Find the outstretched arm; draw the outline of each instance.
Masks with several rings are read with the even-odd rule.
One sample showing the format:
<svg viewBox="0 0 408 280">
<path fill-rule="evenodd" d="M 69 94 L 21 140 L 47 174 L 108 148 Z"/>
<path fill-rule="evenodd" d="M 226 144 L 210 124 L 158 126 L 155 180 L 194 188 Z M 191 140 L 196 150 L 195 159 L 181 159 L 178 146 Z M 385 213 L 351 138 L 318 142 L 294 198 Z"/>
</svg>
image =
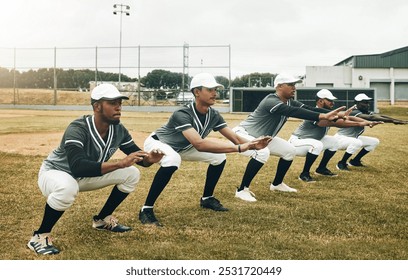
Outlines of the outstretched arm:
<svg viewBox="0 0 408 280">
<path fill-rule="evenodd" d="M 319 120 L 324 120 L 335 121 L 340 117 L 344 117 L 344 113 L 341 113 L 341 111 L 345 109 L 345 106 L 341 106 L 343 107 L 340 107 L 327 113 L 323 113 L 319 114 Z"/>
<path fill-rule="evenodd" d="M 206 138 L 202 139 L 195 129 L 191 128 L 190 129 L 184 130 L 183 134 L 186 138 L 198 151 L 203 152 L 222 153 L 243 152 L 252 149 L 258 149 L 266 147 L 272 138 L 260 139 L 262 140 L 257 139 L 241 144 L 240 145 L 241 141 L 246 141 L 241 138 L 233 138 L 232 134 L 236 134 L 229 128 L 222 128 L 219 133 L 228 135 L 231 139 L 228 140 L 232 141 L 232 140 L 236 141 L 239 139 L 239 145 L 235 145 L 230 142 L 225 141 L 217 139 Z"/>
<path fill-rule="evenodd" d="M 373 121 L 378 121 L 386 123 L 401 124 L 408 124 L 408 121 L 406 120 L 401 120 L 393 118 L 388 116 L 377 114 L 360 114 L 357 116 L 366 120 Z"/>
</svg>

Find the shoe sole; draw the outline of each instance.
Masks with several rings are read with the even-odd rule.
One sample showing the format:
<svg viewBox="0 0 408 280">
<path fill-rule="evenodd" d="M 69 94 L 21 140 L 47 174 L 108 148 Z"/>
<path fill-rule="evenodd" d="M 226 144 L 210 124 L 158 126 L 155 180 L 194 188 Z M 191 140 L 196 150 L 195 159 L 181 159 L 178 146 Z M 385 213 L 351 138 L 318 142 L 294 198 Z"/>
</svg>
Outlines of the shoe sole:
<svg viewBox="0 0 408 280">
<path fill-rule="evenodd" d="M 321 174 L 317 172 L 315 172 L 315 175 L 327 177 L 337 177 L 338 175 L 339 174 L 329 175 Z"/>
<path fill-rule="evenodd" d="M 271 191 L 286 192 L 291 193 L 295 193 L 298 191 L 296 190 L 282 190 L 274 189 L 270 188 Z"/>
<path fill-rule="evenodd" d="M 28 248 L 32 251 L 38 255 L 55 255 L 60 253 L 60 251 L 54 252 L 56 251 L 50 251 L 49 253 L 43 254 L 37 252 L 33 246 L 31 246 L 30 241 L 27 245 Z"/>
<path fill-rule="evenodd" d="M 344 171 L 351 171 L 348 169 L 341 169 L 337 166 L 336 165 L 337 170 Z"/>
<path fill-rule="evenodd" d="M 100 231 L 106 231 L 110 232 L 119 233 L 127 232 L 132 230 L 132 228 L 126 229 L 128 230 L 118 231 L 113 231 L 108 229 L 102 228 L 93 227 L 93 229 Z"/>
<path fill-rule="evenodd" d="M 230 210 L 226 208 L 222 209 L 215 209 L 204 206 L 201 205 L 201 208 L 206 209 L 212 210 L 218 212 L 226 212 Z"/>
<path fill-rule="evenodd" d="M 247 202 L 256 202 L 257 201 L 254 197 L 254 200 L 249 200 L 236 196 L 234 197 L 237 198 Z"/>
<path fill-rule="evenodd" d="M 314 183 L 317 181 L 315 180 L 309 181 L 305 181 L 300 178 L 297 179 L 305 183 Z"/>
</svg>

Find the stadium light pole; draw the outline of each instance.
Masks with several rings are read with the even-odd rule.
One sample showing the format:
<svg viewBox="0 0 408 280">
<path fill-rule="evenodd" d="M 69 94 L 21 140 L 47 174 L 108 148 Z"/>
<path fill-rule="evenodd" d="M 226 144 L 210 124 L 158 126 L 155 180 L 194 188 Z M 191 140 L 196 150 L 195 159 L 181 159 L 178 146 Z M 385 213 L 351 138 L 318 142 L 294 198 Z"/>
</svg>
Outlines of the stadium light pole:
<svg viewBox="0 0 408 280">
<path fill-rule="evenodd" d="M 120 30 L 119 49 L 119 86 L 120 88 L 121 78 L 121 58 L 122 40 L 122 15 L 125 14 L 126 16 L 130 16 L 130 7 L 129 5 L 119 4 L 114 4 L 113 7 L 115 9 L 113 12 L 114 16 L 115 15 L 119 14 L 120 18 Z"/>
</svg>

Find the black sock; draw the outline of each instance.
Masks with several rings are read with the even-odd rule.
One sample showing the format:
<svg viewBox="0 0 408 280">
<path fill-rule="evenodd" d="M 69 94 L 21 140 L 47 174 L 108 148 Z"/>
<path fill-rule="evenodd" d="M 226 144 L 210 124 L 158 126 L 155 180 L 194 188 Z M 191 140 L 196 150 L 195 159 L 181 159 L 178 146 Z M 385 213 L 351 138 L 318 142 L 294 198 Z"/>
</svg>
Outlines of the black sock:
<svg viewBox="0 0 408 280">
<path fill-rule="evenodd" d="M 154 178 L 147 197 L 144 205 L 147 206 L 153 206 L 155 202 L 159 196 L 170 180 L 173 174 L 177 169 L 177 167 L 175 166 L 171 166 L 169 167 L 160 167 L 156 174 Z"/>
<path fill-rule="evenodd" d="M 308 152 L 306 156 L 306 157 L 303 170 L 302 173 L 310 173 L 310 169 L 313 164 L 317 158 L 319 156 Z"/>
<path fill-rule="evenodd" d="M 108 216 L 112 214 L 114 211 L 120 204 L 128 195 L 130 193 L 125 193 L 119 190 L 116 185 L 115 185 L 112 191 L 105 204 L 98 215 L 94 218 L 99 219 L 103 219 Z"/>
<path fill-rule="evenodd" d="M 226 159 L 220 164 L 215 166 L 210 164 L 207 170 L 206 180 L 204 188 L 203 197 L 208 197 L 213 195 L 215 187 L 223 171 L 224 167 L 226 163 Z"/>
<path fill-rule="evenodd" d="M 249 187 L 253 179 L 262 167 L 264 164 L 252 158 L 248 163 L 240 186 L 238 190 L 240 191 L 244 189 L 244 187 Z"/>
<path fill-rule="evenodd" d="M 370 152 L 368 151 L 367 150 L 363 148 L 364 149 L 361 149 L 359 153 L 354 157 L 353 161 L 358 162 L 360 162 L 362 157 L 366 155 L 366 154 Z"/>
<path fill-rule="evenodd" d="M 327 149 L 326 149 L 324 153 L 321 161 L 317 169 L 326 169 L 327 167 L 327 165 L 330 160 L 334 155 L 337 152 L 335 151 L 331 151 Z"/>
<path fill-rule="evenodd" d="M 37 234 L 48 233 L 49 233 L 60 218 L 64 212 L 65 211 L 59 211 L 52 208 L 47 204 L 46 203 L 43 219 L 39 229 L 33 233 Z"/>
<path fill-rule="evenodd" d="M 346 152 L 345 153 L 343 156 L 343 157 L 340 162 L 344 164 L 346 164 L 348 159 L 353 155 L 351 154 L 350 154 Z"/>
<path fill-rule="evenodd" d="M 275 178 L 272 184 L 275 186 L 276 186 L 282 183 L 285 176 L 293 161 L 292 160 L 288 161 L 281 158 L 279 160 L 276 173 Z"/>
</svg>

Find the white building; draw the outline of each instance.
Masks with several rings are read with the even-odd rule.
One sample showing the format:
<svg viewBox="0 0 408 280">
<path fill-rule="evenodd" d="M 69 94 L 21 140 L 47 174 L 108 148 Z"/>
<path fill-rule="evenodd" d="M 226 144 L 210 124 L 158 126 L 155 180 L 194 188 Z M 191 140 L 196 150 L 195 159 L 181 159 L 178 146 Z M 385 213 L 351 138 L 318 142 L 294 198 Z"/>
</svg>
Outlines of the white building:
<svg viewBox="0 0 408 280">
<path fill-rule="evenodd" d="M 306 66 L 306 76 L 303 82 L 303 87 L 332 88 L 374 88 L 377 101 L 386 101 L 393 105 L 397 102 L 408 102 L 408 47 L 404 47 L 380 54 L 366 55 L 356 55 L 345 59 L 333 66 Z"/>
</svg>

